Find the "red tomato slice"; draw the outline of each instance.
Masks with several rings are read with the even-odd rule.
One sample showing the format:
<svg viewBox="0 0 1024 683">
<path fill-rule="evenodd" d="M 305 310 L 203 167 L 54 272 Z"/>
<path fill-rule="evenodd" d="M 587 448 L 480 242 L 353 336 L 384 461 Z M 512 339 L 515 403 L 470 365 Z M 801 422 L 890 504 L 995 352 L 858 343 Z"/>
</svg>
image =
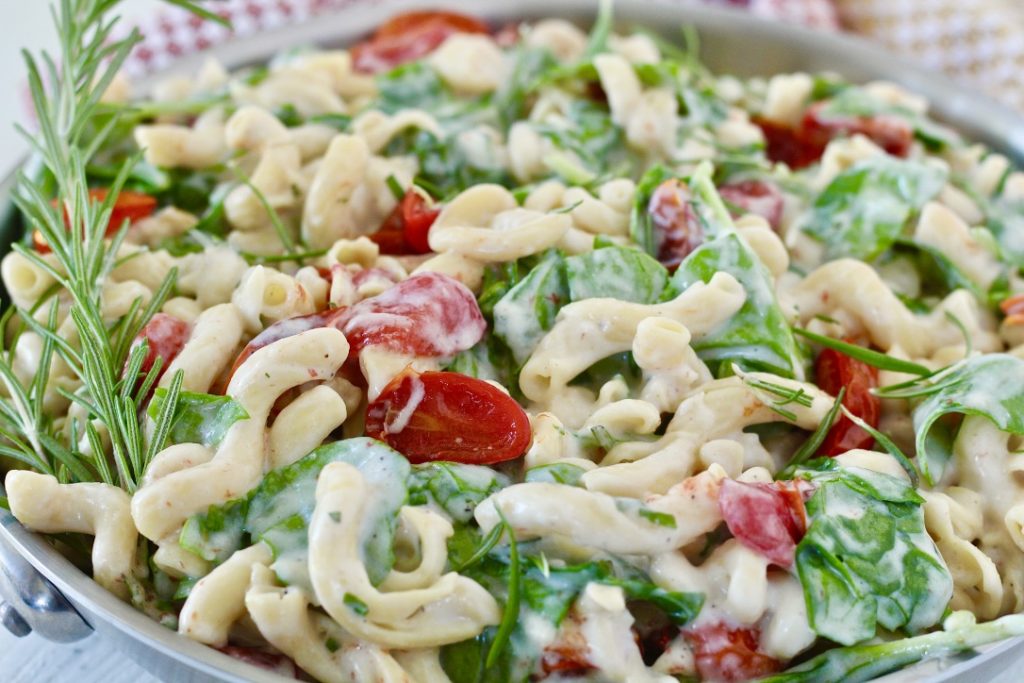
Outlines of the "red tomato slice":
<svg viewBox="0 0 1024 683">
<path fill-rule="evenodd" d="M 693 648 L 696 667 L 701 680 L 707 680 L 734 683 L 746 681 L 782 670 L 782 662 L 758 651 L 760 635 L 759 629 L 755 628 L 731 627 L 724 623 L 715 623 L 684 631 L 685 636 Z"/>
<path fill-rule="evenodd" d="M 752 213 L 764 217 L 775 231 L 779 231 L 784 205 L 784 198 L 778 187 L 773 183 L 763 180 L 754 179 L 735 182 L 726 184 L 719 188 L 719 193 L 723 200 L 741 209 L 743 212 L 734 212 L 734 217 L 738 217 L 738 213 Z"/>
<path fill-rule="evenodd" d="M 865 116 L 831 115 L 822 112 L 829 102 L 823 101 L 814 104 L 806 111 L 801 125 L 807 136 L 821 140 L 823 147 L 829 140 L 843 135 L 848 136 L 859 134 L 865 135 L 891 155 L 904 157 L 909 153 L 913 139 L 913 130 L 909 123 L 901 118 L 887 115 Z"/>
<path fill-rule="evenodd" d="M 878 369 L 835 350 L 826 348 L 818 356 L 815 366 L 817 385 L 832 396 L 837 396 L 842 387 L 847 387 L 843 405 L 852 413 L 874 428 L 878 426 L 881 410 L 881 399 L 870 392 L 878 386 Z M 833 456 L 855 449 L 872 447 L 874 440 L 871 435 L 856 425 L 844 415 L 840 414 L 831 428 L 818 451 L 820 455 Z"/>
<path fill-rule="evenodd" d="M 787 568 L 793 564 L 796 546 L 806 532 L 806 514 L 803 497 L 814 489 L 809 483 L 801 481 L 778 481 L 770 483 L 748 483 L 724 479 L 719 492 L 719 508 L 730 533 L 744 545 L 763 555 L 776 565 Z"/>
<path fill-rule="evenodd" d="M 395 351 L 420 356 L 445 357 L 470 348 L 482 338 L 486 325 L 476 300 L 471 291 L 455 279 L 442 274 L 426 272 L 412 276 L 376 296 L 363 300 L 344 310 L 333 322 L 346 336 L 351 347 L 350 356 L 356 356 L 365 346 L 380 345 Z"/>
<path fill-rule="evenodd" d="M 283 655 L 269 653 L 255 648 L 234 646 L 228 645 L 217 649 L 221 652 L 235 659 L 264 670 L 270 671 L 285 677 L 297 679 L 299 675 L 299 671 L 295 663 L 289 658 Z"/>
<path fill-rule="evenodd" d="M 499 389 L 485 381 L 455 372 L 427 372 L 420 374 L 409 368 L 391 381 L 367 409 L 365 428 L 366 435 L 384 442 L 407 457 L 413 463 L 444 461 L 488 465 L 513 459 L 522 456 L 530 446 L 531 434 L 528 416 L 516 401 Z"/>
<path fill-rule="evenodd" d="M 353 46 L 350 50 L 356 70 L 368 73 L 374 73 L 389 70 L 401 64 L 418 59 L 434 50 L 450 36 L 456 33 L 488 33 L 488 26 L 478 19 L 454 12 L 442 11 L 412 11 L 397 15 L 380 26 L 371 39 Z"/>
<path fill-rule="evenodd" d="M 695 249 L 703 242 L 703 228 L 692 204 L 692 194 L 685 183 L 677 179 L 669 179 L 660 184 L 652 194 L 648 204 L 648 213 L 653 227 L 657 260 L 670 269 L 674 269 Z"/>
<path fill-rule="evenodd" d="M 429 230 L 441 209 L 430 206 L 424 196 L 410 189 L 392 212 L 385 220 L 378 231 L 370 236 L 371 240 L 378 244 L 382 253 L 392 255 L 426 254 L 431 252 L 428 240 Z"/>
<path fill-rule="evenodd" d="M 191 332 L 191 327 L 188 323 L 173 316 L 163 313 L 156 313 L 142 329 L 137 336 L 132 345 L 133 349 L 145 340 L 148 344 L 147 354 L 143 361 L 140 372 L 140 377 L 144 377 L 153 367 L 158 356 L 163 360 L 156 382 L 185 345 Z"/>
<path fill-rule="evenodd" d="M 132 223 L 149 216 L 155 211 L 157 204 L 157 199 L 147 194 L 123 189 L 115 200 L 105 234 L 108 236 L 116 232 L 123 224 L 127 220 Z M 38 253 L 48 253 L 50 248 L 39 230 L 34 230 L 33 235 L 33 245 Z M 88 191 L 90 200 L 97 203 L 105 200 L 108 194 L 108 188 L 95 188 Z M 65 224 L 69 222 L 66 210 L 65 212 Z M 51 202 L 55 207 L 59 201 L 55 199 Z"/>
</svg>

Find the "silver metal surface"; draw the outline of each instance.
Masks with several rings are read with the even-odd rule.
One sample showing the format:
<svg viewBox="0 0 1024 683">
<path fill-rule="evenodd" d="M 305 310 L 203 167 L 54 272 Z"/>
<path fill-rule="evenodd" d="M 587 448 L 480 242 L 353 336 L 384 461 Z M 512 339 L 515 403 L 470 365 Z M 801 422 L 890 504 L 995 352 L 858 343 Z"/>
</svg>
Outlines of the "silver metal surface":
<svg viewBox="0 0 1024 683">
<path fill-rule="evenodd" d="M 763 22 L 739 12 L 659 0 L 616 0 L 616 15 L 619 25 L 640 25 L 676 40 L 681 24 L 692 24 L 700 31 L 703 58 L 714 72 L 750 76 L 792 71 L 835 71 L 857 81 L 883 79 L 898 82 L 930 99 L 934 115 L 1024 165 L 1024 123 L 1017 114 L 974 92 L 954 86 L 943 77 L 906 65 L 877 47 L 846 36 L 816 33 L 789 25 Z M 239 662 L 219 652 L 180 637 L 109 594 L 65 559 L 43 537 L 25 531 L 4 508 L 0 510 L 0 562 L 8 567 L 0 576 L 0 622 L 19 633 L 29 626 L 45 636 L 64 642 L 85 636 L 91 627 L 108 639 L 116 639 L 124 656 L 144 664 L 154 675 L 176 683 L 211 681 L 281 682 L 282 678 Z M 596 8 L 595 0 L 476 0 L 472 3 L 429 0 L 369 0 L 306 24 L 239 39 L 211 51 L 230 68 L 263 61 L 282 49 L 304 44 L 343 45 L 366 33 L 394 12 L 407 7 L 466 9 L 496 22 L 556 16 L 589 24 Z M 1021 638 L 987 647 L 982 654 L 928 662 L 880 679 L 890 683 L 986 682 L 1018 657 L 1022 643 Z M 207 54 L 186 58 L 170 69 L 171 73 L 192 73 Z M 0 202 L 5 202 L 12 182 L 0 183 Z M 4 577 L 17 576 L 11 586 L 3 587 Z"/>
</svg>

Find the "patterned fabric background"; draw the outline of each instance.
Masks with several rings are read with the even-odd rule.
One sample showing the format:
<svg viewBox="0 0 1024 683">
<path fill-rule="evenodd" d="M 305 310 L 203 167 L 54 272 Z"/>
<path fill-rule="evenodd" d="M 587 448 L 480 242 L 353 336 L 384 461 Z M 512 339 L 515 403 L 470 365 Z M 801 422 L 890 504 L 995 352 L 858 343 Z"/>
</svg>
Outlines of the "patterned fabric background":
<svg viewBox="0 0 1024 683">
<path fill-rule="evenodd" d="M 950 76 L 1024 112 L 1024 84 L 1019 75 L 1024 72 L 1024 0 L 702 0 L 714 4 L 742 8 L 764 18 L 801 24 L 821 30 L 847 30 L 862 34 L 923 65 L 946 72 Z M 160 69 L 177 57 L 218 43 L 231 37 L 229 30 L 172 8 L 139 22 L 146 39 L 138 48 L 128 69 L 134 75 Z M 222 0 L 213 7 L 232 21 L 235 33 L 244 35 L 307 19 L 351 5 L 376 3 L 382 0 Z M 467 10 L 472 12 L 472 2 L 467 2 Z"/>
</svg>

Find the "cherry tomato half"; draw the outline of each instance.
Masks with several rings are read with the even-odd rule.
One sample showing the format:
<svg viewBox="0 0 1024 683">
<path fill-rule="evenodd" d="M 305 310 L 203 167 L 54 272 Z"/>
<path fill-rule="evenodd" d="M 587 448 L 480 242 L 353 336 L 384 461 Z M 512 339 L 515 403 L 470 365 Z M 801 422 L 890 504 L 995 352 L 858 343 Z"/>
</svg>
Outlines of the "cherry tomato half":
<svg viewBox="0 0 1024 683">
<path fill-rule="evenodd" d="M 455 12 L 441 11 L 412 11 L 397 15 L 381 25 L 370 39 L 354 46 L 350 49 L 355 69 L 369 74 L 389 70 L 399 65 L 422 57 L 437 48 L 450 36 L 457 33 L 488 33 L 487 25 L 475 18 Z"/>
<path fill-rule="evenodd" d="M 524 410 L 509 396 L 488 382 L 455 372 L 418 372 L 408 369 L 392 380 L 367 408 L 365 432 L 367 436 L 383 441 L 414 463 L 420 463 L 438 460 L 487 465 L 514 459 L 524 454 L 530 445 L 531 435 L 529 420 Z"/>
<path fill-rule="evenodd" d="M 734 628 L 722 622 L 683 631 L 693 650 L 697 672 L 702 680 L 708 680 L 735 683 L 746 681 L 779 671 L 783 667 L 781 662 L 759 651 L 760 630 L 755 627 L 740 627 Z"/>
<path fill-rule="evenodd" d="M 802 481 L 778 481 L 770 483 L 748 483 L 725 479 L 721 485 L 718 498 L 720 511 L 731 534 L 744 545 L 761 554 L 780 567 L 789 568 L 793 563 L 796 546 L 806 532 L 806 513 L 803 498 L 813 490 L 813 485 Z"/>
<path fill-rule="evenodd" d="M 426 272 L 411 276 L 376 296 L 363 300 L 344 310 L 332 323 L 344 332 L 351 348 L 350 355 L 355 357 L 365 346 L 380 345 L 401 353 L 435 357 L 450 356 L 471 347 L 483 337 L 486 325 L 476 300 L 471 291 L 455 279 L 438 273 Z"/>
<path fill-rule="evenodd" d="M 780 229 L 784 203 L 783 195 L 775 184 L 765 180 L 749 179 L 725 184 L 718 189 L 723 200 L 742 211 L 732 212 L 735 218 L 742 213 L 750 213 L 758 215 L 766 219 L 771 227 L 776 231 Z"/>
<path fill-rule="evenodd" d="M 147 194 L 123 189 L 115 200 L 105 234 L 108 236 L 116 232 L 126 220 L 133 223 L 151 215 L 155 211 L 157 204 L 157 199 Z M 50 248 L 39 230 L 34 230 L 33 235 L 33 245 L 38 253 L 48 253 Z M 94 202 L 103 202 L 106 198 L 109 191 L 105 188 L 95 188 L 88 191 L 90 200 Z M 65 211 L 65 224 L 70 221 Z M 59 200 L 55 199 L 51 201 L 55 207 Z"/>
<path fill-rule="evenodd" d="M 881 399 L 870 392 L 878 386 L 878 369 L 835 350 L 826 348 L 818 356 L 815 366 L 817 385 L 835 397 L 842 388 L 847 387 L 842 405 L 873 428 L 878 426 L 881 409 Z M 875 440 L 871 435 L 856 425 L 844 415 L 840 414 L 831 428 L 818 451 L 820 455 L 833 456 L 855 449 L 870 448 Z"/>
<path fill-rule="evenodd" d="M 692 195 L 687 185 L 679 179 L 670 179 L 661 183 L 652 194 L 647 207 L 653 230 L 657 260 L 670 269 L 674 269 L 694 250 L 703 242 L 704 237 L 702 224 L 693 207 Z"/>
<path fill-rule="evenodd" d="M 186 322 L 173 316 L 163 313 L 156 313 L 139 332 L 131 347 L 133 349 L 145 340 L 148 345 L 148 350 L 140 369 L 140 378 L 144 377 L 154 366 L 157 356 L 163 360 L 156 382 L 162 376 L 170 364 L 180 352 L 190 336 L 191 326 Z"/>
<path fill-rule="evenodd" d="M 414 190 L 409 190 L 391 213 L 385 220 L 378 231 L 370 236 L 371 240 L 378 244 L 382 253 L 392 255 L 425 254 L 431 252 L 428 240 L 429 230 L 441 210 L 429 205 L 427 199 Z"/>
</svg>

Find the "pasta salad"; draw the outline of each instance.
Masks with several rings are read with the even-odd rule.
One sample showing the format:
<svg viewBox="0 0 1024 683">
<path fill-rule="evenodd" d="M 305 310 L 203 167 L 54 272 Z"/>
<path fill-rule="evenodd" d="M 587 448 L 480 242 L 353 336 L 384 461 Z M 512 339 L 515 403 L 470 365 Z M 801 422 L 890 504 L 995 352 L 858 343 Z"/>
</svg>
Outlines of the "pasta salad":
<svg viewBox="0 0 1024 683">
<path fill-rule="evenodd" d="M 643 30 L 615 32 L 605 5 L 589 33 L 559 18 L 502 26 L 447 11 L 397 15 L 349 49 L 297 48 L 233 74 L 211 59 L 192 77 L 170 79 L 141 95 L 112 70 L 77 81 L 102 86 L 79 101 L 82 126 L 48 126 L 64 111 L 41 100 L 43 171 L 23 181 L 18 197 L 28 232 L 0 264 L 11 305 L 4 317 L 0 452 L 9 464 L 3 502 L 27 528 L 53 535 L 104 587 L 182 635 L 281 674 L 316 681 L 855 681 L 1024 632 L 1024 482 L 1018 453 L 1024 418 L 1024 172 L 928 117 L 926 101 L 888 82 L 854 85 L 832 74 L 786 74 L 746 80 L 710 73 L 696 58 L 696 36 L 673 42 Z"/>
</svg>

